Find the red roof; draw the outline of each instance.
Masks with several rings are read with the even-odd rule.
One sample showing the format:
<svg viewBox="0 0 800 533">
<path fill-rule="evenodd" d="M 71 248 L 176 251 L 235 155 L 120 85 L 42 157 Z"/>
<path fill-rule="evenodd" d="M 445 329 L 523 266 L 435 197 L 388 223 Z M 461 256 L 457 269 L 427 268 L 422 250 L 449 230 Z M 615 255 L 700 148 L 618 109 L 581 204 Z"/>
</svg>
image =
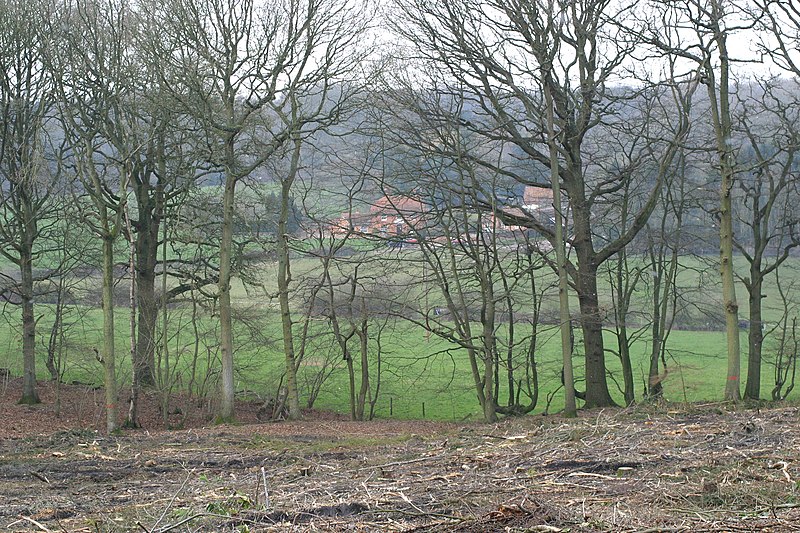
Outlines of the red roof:
<svg viewBox="0 0 800 533">
<path fill-rule="evenodd" d="M 536 205 L 542 207 L 546 205 L 552 205 L 553 201 L 553 192 L 550 188 L 531 186 L 526 186 L 524 190 L 523 197 L 524 205 Z"/>
<path fill-rule="evenodd" d="M 371 213 L 384 212 L 394 212 L 406 214 L 413 213 L 423 213 L 424 210 L 423 205 L 420 201 L 406 196 L 385 196 L 376 201 L 370 209 Z"/>
</svg>

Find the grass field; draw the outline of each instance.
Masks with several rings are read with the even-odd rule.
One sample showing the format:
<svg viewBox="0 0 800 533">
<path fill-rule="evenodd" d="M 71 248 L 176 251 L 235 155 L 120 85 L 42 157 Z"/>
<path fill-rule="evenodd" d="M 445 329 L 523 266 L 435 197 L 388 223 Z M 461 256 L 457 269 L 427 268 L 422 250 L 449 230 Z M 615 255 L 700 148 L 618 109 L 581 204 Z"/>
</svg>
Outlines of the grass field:
<svg viewBox="0 0 800 533">
<path fill-rule="evenodd" d="M 423 418 L 443 420 L 461 420 L 481 417 L 466 353 L 410 324 L 398 323 L 383 333 L 380 390 L 376 404 L 376 416 L 382 418 Z M 239 285 L 233 293 L 238 311 L 236 342 L 237 389 L 267 397 L 275 393 L 281 380 L 283 361 L 279 319 L 274 302 L 265 295 L 246 291 Z M 723 331 L 673 330 L 668 342 L 668 373 L 664 383 L 666 399 L 677 402 L 721 399 L 726 375 L 725 338 Z M 207 316 L 192 322 L 190 309 L 181 307 L 170 310 L 168 353 L 174 388 L 193 388 L 202 393 L 213 393 L 217 352 L 216 320 Z M 348 412 L 348 380 L 345 366 L 330 337 L 320 337 L 309 345 L 299 376 L 305 398 L 319 372 L 329 373 L 313 406 L 342 412 Z M 101 325 L 99 311 L 75 307 L 71 313 L 75 320 L 64 344 L 65 380 L 101 384 L 102 368 L 95 359 L 92 347 L 100 345 Z M 560 386 L 560 349 L 557 331 L 551 326 L 540 327 L 539 347 L 536 354 L 540 385 L 537 413 L 558 411 L 562 405 Z M 7 305 L 0 327 L 0 367 L 10 369 L 15 376 L 21 373 L 19 310 Z M 120 381 L 130 380 L 130 370 L 127 308 L 118 308 L 116 325 Z M 632 345 L 634 373 L 638 398 L 642 394 L 650 347 L 645 334 Z M 39 335 L 38 371 L 41 378 L 46 379 L 44 343 L 52 321 L 52 309 L 41 303 L 37 308 Z M 773 369 L 770 364 L 771 344 L 769 339 L 766 344 L 761 395 L 768 397 L 773 384 Z M 614 382 L 622 382 L 619 362 L 612 352 L 607 357 L 612 393 L 619 402 L 623 397 Z M 693 265 L 682 273 L 681 285 L 702 288 L 708 273 L 698 275 L 699 265 Z M 778 308 L 772 304 L 776 289 L 768 287 L 766 320 L 778 320 Z M 312 261 L 303 260 L 296 263 L 294 274 L 298 278 L 315 267 Z M 575 363 L 578 379 L 582 376 L 582 342 L 577 338 Z M 708 307 L 714 304 L 713 286 L 696 292 Z M 742 330 L 742 375 L 744 380 L 746 365 L 746 331 Z M 262 271 L 265 279 L 274 279 L 274 265 L 267 264 Z M 609 331 L 606 337 L 606 348 L 615 349 L 615 339 Z M 636 299 L 646 302 L 646 294 L 641 294 Z M 739 298 L 745 302 L 744 291 L 740 289 Z M 374 387 L 376 368 L 372 368 Z"/>
</svg>

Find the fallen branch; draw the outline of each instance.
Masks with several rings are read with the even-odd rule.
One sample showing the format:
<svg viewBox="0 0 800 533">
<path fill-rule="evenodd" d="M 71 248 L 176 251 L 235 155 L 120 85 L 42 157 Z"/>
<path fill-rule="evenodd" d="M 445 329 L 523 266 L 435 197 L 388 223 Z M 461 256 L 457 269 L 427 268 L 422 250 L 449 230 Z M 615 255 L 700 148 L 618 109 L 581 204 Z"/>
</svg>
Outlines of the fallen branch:
<svg viewBox="0 0 800 533">
<path fill-rule="evenodd" d="M 169 525 L 159 529 L 157 533 L 164 533 L 178 528 L 185 524 L 194 520 L 209 515 L 206 513 L 196 513 L 196 514 L 189 516 L 174 524 Z"/>
<path fill-rule="evenodd" d="M 566 475 L 566 477 L 590 477 L 608 480 L 617 480 L 620 478 L 600 474 L 585 472 L 573 472 Z"/>
<path fill-rule="evenodd" d="M 50 484 L 50 482 L 48 478 L 42 474 L 38 472 L 34 471 L 31 471 L 31 475 L 44 482 Z"/>
<path fill-rule="evenodd" d="M 356 471 L 360 471 L 373 469 L 377 469 L 416 463 L 434 459 L 434 457 L 421 457 L 423 458 L 411 459 L 413 460 L 400 461 L 382 464 L 363 467 L 356 469 Z"/>
<path fill-rule="evenodd" d="M 680 531 L 689 531 L 690 527 L 686 526 L 681 526 L 679 527 L 652 527 L 647 529 L 643 529 L 635 532 L 636 533 L 677 533 Z"/>
<path fill-rule="evenodd" d="M 13 522 L 7 526 L 9 529 L 13 526 L 23 521 L 26 521 L 36 526 L 39 530 L 45 532 L 50 533 L 52 531 L 39 522 L 31 518 L 24 516 L 20 516 L 20 520 Z"/>
</svg>

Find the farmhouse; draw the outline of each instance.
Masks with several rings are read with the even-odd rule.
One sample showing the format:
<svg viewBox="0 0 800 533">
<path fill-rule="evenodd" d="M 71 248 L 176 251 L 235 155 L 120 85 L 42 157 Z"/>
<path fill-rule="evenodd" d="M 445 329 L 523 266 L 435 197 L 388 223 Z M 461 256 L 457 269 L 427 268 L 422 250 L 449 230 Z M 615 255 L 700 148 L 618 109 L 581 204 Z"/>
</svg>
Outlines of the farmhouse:
<svg viewBox="0 0 800 533">
<path fill-rule="evenodd" d="M 370 209 L 370 232 L 384 236 L 406 236 L 410 234 L 412 229 L 419 229 L 418 225 L 426 211 L 425 207 L 422 202 L 412 197 L 396 195 L 394 196 L 385 196 L 377 200 Z"/>
<path fill-rule="evenodd" d="M 342 213 L 339 218 L 329 225 L 330 235 L 345 235 L 349 233 L 387 237 L 408 237 L 413 229 L 422 230 L 422 226 L 427 210 L 426 204 L 411 195 L 385 195 L 372 203 L 367 214 L 356 210 Z M 552 217 L 553 209 L 553 197 L 551 189 L 542 187 L 526 186 L 523 193 L 521 207 L 510 207 L 503 210 L 513 217 Z M 486 230 L 504 232 L 523 231 L 527 228 L 517 225 L 507 224 L 493 213 L 488 213 L 483 225 Z"/>
<path fill-rule="evenodd" d="M 330 224 L 329 230 L 332 235 L 344 235 L 350 233 L 355 233 L 365 235 L 379 235 L 384 237 L 397 236 L 408 236 L 421 220 L 426 211 L 424 204 L 420 201 L 411 197 L 398 195 L 382 196 L 371 205 L 368 213 L 352 211 L 342 213 L 338 219 Z"/>
<path fill-rule="evenodd" d="M 523 193 L 523 207 L 528 213 L 539 212 L 548 212 L 552 213 L 553 209 L 553 192 L 551 188 L 540 187 L 536 186 L 526 186 Z"/>
</svg>

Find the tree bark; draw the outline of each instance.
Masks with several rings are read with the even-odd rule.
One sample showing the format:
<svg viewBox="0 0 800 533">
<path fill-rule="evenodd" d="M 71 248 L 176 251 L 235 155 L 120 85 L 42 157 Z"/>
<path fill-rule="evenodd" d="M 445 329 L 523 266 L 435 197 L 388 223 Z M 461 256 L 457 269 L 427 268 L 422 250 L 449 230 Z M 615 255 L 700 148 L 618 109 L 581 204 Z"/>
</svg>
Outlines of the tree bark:
<svg viewBox="0 0 800 533">
<path fill-rule="evenodd" d="M 288 241 L 288 221 L 289 217 L 291 188 L 298 169 L 302 141 L 295 137 L 289 175 L 281 181 L 281 207 L 278 221 L 277 242 L 278 268 L 278 292 L 281 318 L 284 349 L 288 410 L 288 419 L 297 421 L 302 415 L 299 402 L 299 392 L 297 382 L 297 367 L 294 349 L 292 322 L 289 300 L 289 287 L 291 280 L 290 263 Z"/>
<path fill-rule="evenodd" d="M 544 91 L 547 119 L 549 156 L 550 162 L 550 180 L 553 193 L 554 221 L 554 246 L 556 254 L 559 300 L 559 309 L 563 378 L 565 390 L 565 400 L 564 417 L 573 418 L 577 416 L 577 412 L 574 383 L 574 371 L 572 359 L 573 349 L 571 325 L 571 317 L 569 305 L 569 288 L 566 264 L 566 242 L 563 225 L 562 200 L 562 194 L 558 148 L 555 130 L 554 104 L 549 84 L 545 82 Z"/>
<path fill-rule="evenodd" d="M 141 385 L 152 386 L 156 383 L 155 363 L 156 327 L 159 305 L 155 291 L 155 272 L 158 250 L 158 235 L 160 228 L 160 219 L 153 209 L 158 209 L 149 193 L 150 185 L 138 184 L 135 187 L 138 211 L 137 229 L 135 246 L 137 259 L 136 267 L 137 303 L 138 310 L 137 339 L 134 363 L 138 369 Z"/>
<path fill-rule="evenodd" d="M 624 398 L 626 407 L 635 404 L 635 393 L 633 375 L 633 371 L 630 353 L 630 340 L 627 331 L 627 327 L 623 322 L 619 326 L 619 355 L 622 368 L 624 384 Z"/>
<path fill-rule="evenodd" d="M 125 217 L 129 248 L 129 273 L 130 277 L 129 300 L 129 331 L 130 353 L 132 365 L 132 383 L 128 414 L 124 424 L 125 428 L 139 428 L 138 416 L 141 385 L 141 368 L 137 361 L 137 352 L 136 348 L 137 340 L 136 330 L 137 322 L 136 318 L 137 308 L 136 255 L 135 237 L 133 233 L 129 214 L 126 208 Z"/>
<path fill-rule="evenodd" d="M 23 229 L 22 241 L 19 256 L 20 260 L 21 284 L 22 323 L 23 331 L 22 343 L 23 347 L 23 394 L 18 403 L 23 404 L 34 404 L 41 403 L 36 388 L 35 353 L 35 335 L 36 323 L 34 313 L 32 260 L 33 235 L 35 235 L 35 227 L 32 234 L 30 228 L 24 227 L 34 223 L 31 219 L 30 221 L 22 221 Z"/>
<path fill-rule="evenodd" d="M 103 344 L 102 362 L 104 369 L 104 376 L 106 411 L 106 427 L 109 434 L 114 432 L 117 428 L 118 401 L 115 368 L 115 336 L 113 290 L 114 283 L 113 274 L 114 259 L 113 252 L 114 236 L 106 234 L 102 236 L 103 267 L 102 298 L 103 322 L 103 331 L 104 335 Z"/>
<path fill-rule="evenodd" d="M 597 268 L 594 264 L 592 258 L 582 258 L 580 250 L 576 244 L 579 257 L 577 287 L 581 316 L 581 324 L 585 353 L 586 408 L 616 406 L 611 397 L 606 380 L 606 369 L 602 325 L 602 318 L 599 305 L 597 286 Z"/>
<path fill-rule="evenodd" d="M 495 399 L 495 370 L 497 361 L 495 327 L 495 317 L 496 313 L 493 282 L 490 278 L 490 274 L 479 268 L 482 274 L 481 278 L 483 304 L 481 320 L 483 324 L 482 337 L 482 356 L 484 364 L 483 387 L 483 409 L 486 422 L 493 423 L 497 421 L 497 403 Z"/>
<path fill-rule="evenodd" d="M 748 353 L 747 379 L 745 388 L 744 397 L 750 400 L 760 400 L 763 337 L 762 320 L 762 301 L 763 279 L 761 275 L 759 263 L 753 262 L 751 266 L 751 281 L 748 287 L 749 312 Z"/>
<path fill-rule="evenodd" d="M 359 338 L 360 351 L 361 357 L 361 381 L 358 399 L 358 407 L 357 414 L 359 420 L 364 420 L 366 402 L 370 386 L 369 354 L 368 335 L 368 323 L 367 308 L 365 299 L 362 295 L 361 309 L 362 317 L 360 327 L 356 332 Z"/>
<path fill-rule="evenodd" d="M 728 400 L 737 401 L 741 399 L 740 386 L 740 342 L 738 324 L 738 303 L 736 297 L 733 258 L 734 241 L 731 191 L 733 187 L 734 173 L 734 165 L 732 149 L 732 123 L 730 107 L 729 71 L 730 63 L 727 46 L 727 34 L 721 26 L 723 15 L 719 0 L 713 0 L 711 6 L 712 23 L 715 32 L 714 39 L 719 50 L 719 85 L 715 83 L 714 69 L 709 63 L 706 67 L 706 81 L 710 100 L 720 166 L 720 271 L 722 282 L 722 296 L 726 327 L 728 366 L 724 397 Z"/>
<path fill-rule="evenodd" d="M 231 422 L 234 418 L 234 402 L 235 398 L 232 318 L 231 297 L 230 293 L 231 285 L 233 227 L 233 221 L 235 190 L 237 181 L 232 168 L 226 169 L 223 197 L 223 216 L 220 240 L 218 294 L 219 299 L 221 364 L 220 401 L 218 416 L 218 422 Z M 226 149 L 229 165 L 234 161 L 234 138 L 229 138 L 226 143 Z"/>
<path fill-rule="evenodd" d="M 597 277 L 598 266 L 595 262 L 595 254 L 592 246 L 590 225 L 591 215 L 583 201 L 583 192 L 582 187 L 571 196 L 571 204 L 573 209 L 574 229 L 573 245 L 577 255 L 577 265 L 573 275 L 580 308 L 580 317 L 585 353 L 585 375 L 586 391 L 585 404 L 587 408 L 615 406 L 607 385 L 602 322 L 598 298 Z"/>
</svg>

